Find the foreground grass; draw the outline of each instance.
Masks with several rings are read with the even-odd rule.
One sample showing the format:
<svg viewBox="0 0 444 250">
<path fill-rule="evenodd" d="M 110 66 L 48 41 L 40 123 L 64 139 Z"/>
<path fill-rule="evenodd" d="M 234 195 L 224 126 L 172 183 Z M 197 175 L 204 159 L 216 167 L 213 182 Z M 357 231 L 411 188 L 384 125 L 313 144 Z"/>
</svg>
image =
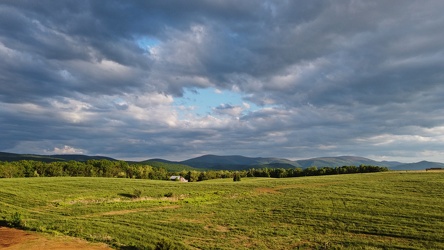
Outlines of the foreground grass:
<svg viewBox="0 0 444 250">
<path fill-rule="evenodd" d="M 162 181 L 125 179 L 58 177 L 48 178 L 0 179 L 0 217 L 7 221 L 16 211 L 22 215 L 21 225 L 26 229 L 80 237 L 92 241 L 100 241 L 121 249 L 152 249 L 159 241 L 167 240 L 179 248 L 218 249 L 335 249 L 444 249 L 444 173 L 424 173 L 389 172 L 385 173 L 342 175 L 279 179 L 257 178 L 244 178 L 240 183 L 229 180 L 215 180 L 196 183 L 185 183 Z M 140 198 L 132 198 L 135 188 L 143 193 Z"/>
</svg>

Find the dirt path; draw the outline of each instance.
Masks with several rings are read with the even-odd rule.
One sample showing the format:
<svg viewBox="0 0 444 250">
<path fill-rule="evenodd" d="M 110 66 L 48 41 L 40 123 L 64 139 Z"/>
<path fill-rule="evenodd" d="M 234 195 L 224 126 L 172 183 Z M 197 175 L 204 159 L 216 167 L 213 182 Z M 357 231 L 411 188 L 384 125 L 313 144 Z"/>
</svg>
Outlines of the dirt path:
<svg viewBox="0 0 444 250">
<path fill-rule="evenodd" d="M 0 249 L 15 250 L 55 250 L 62 249 L 71 250 L 80 249 L 103 250 L 111 250 L 111 248 L 104 244 L 90 243 L 86 241 L 79 239 L 71 237 L 61 236 L 51 236 L 37 233 L 2 227 L 0 227 Z"/>
</svg>

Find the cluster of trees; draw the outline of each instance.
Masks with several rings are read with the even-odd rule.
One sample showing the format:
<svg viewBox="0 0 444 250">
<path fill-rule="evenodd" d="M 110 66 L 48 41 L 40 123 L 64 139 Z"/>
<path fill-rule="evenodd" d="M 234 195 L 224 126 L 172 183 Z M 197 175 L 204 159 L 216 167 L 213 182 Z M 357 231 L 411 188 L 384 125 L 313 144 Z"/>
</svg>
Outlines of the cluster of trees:
<svg viewBox="0 0 444 250">
<path fill-rule="evenodd" d="M 305 169 L 297 168 L 291 168 L 287 169 L 281 168 L 268 168 L 254 169 L 239 171 L 217 170 L 204 171 L 190 170 L 185 170 L 172 172 L 162 167 L 154 167 L 150 165 L 142 164 L 129 164 L 124 161 L 96 160 L 89 160 L 85 162 L 74 161 L 44 162 L 27 160 L 12 162 L 0 162 L 0 178 L 27 177 L 44 177 L 67 176 L 100 177 L 131 178 L 142 179 L 169 180 L 171 175 L 179 175 L 184 177 L 190 182 L 224 178 L 232 178 L 239 181 L 241 177 L 266 177 L 279 178 L 339 174 L 362 173 L 388 171 L 387 167 L 369 166 L 347 166 L 331 168 L 327 167 L 320 168 L 314 167 L 310 167 Z"/>
<path fill-rule="evenodd" d="M 206 171 L 202 172 L 194 170 L 170 171 L 163 167 L 157 167 L 146 164 L 137 164 L 139 163 L 129 164 L 124 161 L 96 160 L 89 160 L 85 162 L 75 161 L 68 161 L 46 162 L 26 160 L 11 162 L 0 162 L 0 178 L 29 177 L 48 177 L 67 176 L 90 177 L 103 177 L 126 178 L 164 180 L 169 180 L 171 175 L 178 175 L 183 176 L 190 181 L 199 181 L 222 178 L 233 178 L 234 171 L 221 170 L 215 171 Z"/>
<path fill-rule="evenodd" d="M 131 164 L 131 165 L 124 161 L 96 160 L 89 160 L 85 162 L 75 161 L 69 161 L 45 162 L 29 160 L 20 160 L 22 161 L 10 162 L 0 162 L 0 178 L 25 177 L 44 177 L 67 176 L 100 177 L 113 177 L 128 178 L 151 179 L 156 179 L 160 180 L 169 178 L 169 172 L 164 168 L 158 168 L 147 165 L 141 165 Z"/>
</svg>

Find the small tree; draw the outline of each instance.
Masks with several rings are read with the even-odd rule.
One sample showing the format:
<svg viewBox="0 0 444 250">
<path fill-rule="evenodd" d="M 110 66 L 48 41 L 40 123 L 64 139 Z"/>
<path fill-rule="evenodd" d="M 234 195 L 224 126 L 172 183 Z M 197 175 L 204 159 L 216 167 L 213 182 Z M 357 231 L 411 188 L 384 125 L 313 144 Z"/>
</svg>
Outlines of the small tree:
<svg viewBox="0 0 444 250">
<path fill-rule="evenodd" d="M 189 182 L 193 182 L 198 181 L 199 173 L 200 172 L 194 171 L 189 171 L 185 177 L 185 180 L 186 178 Z"/>
</svg>

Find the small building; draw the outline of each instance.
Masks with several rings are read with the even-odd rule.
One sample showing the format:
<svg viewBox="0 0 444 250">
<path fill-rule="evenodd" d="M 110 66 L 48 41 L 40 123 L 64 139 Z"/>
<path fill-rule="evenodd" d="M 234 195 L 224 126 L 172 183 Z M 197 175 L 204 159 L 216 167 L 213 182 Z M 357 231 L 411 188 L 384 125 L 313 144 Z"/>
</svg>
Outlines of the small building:
<svg viewBox="0 0 444 250">
<path fill-rule="evenodd" d="M 173 181 L 188 182 L 188 180 L 181 176 L 172 176 L 171 175 L 170 180 Z"/>
</svg>

